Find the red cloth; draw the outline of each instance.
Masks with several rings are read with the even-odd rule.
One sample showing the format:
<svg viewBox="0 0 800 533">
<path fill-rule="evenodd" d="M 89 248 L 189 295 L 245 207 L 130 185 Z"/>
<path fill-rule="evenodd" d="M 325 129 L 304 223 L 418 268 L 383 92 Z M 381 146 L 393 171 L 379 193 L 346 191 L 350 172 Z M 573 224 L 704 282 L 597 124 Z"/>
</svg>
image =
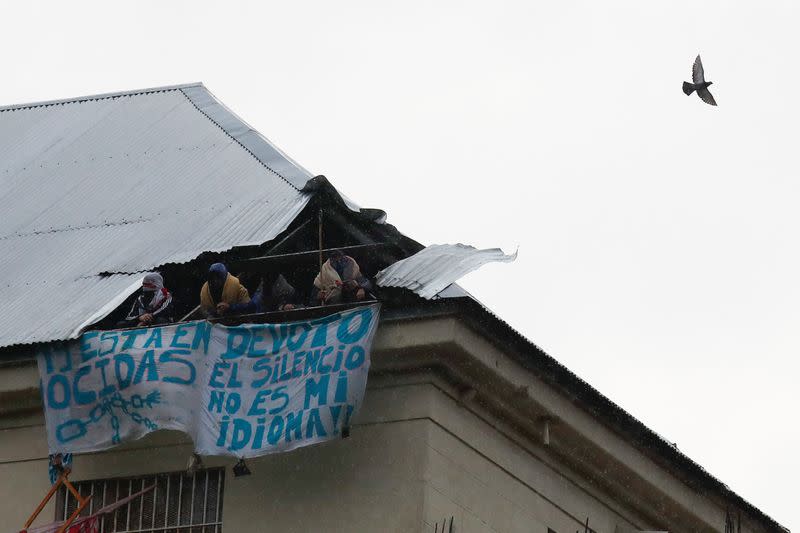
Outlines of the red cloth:
<svg viewBox="0 0 800 533">
<path fill-rule="evenodd" d="M 94 515 L 86 518 L 86 520 L 76 525 L 72 525 L 67 529 L 66 533 L 99 533 L 100 529 L 100 516 Z"/>
<path fill-rule="evenodd" d="M 125 505 L 149 491 L 153 489 L 156 485 L 151 485 L 143 490 L 127 497 L 121 499 L 100 509 L 90 516 L 79 518 L 66 530 L 66 533 L 99 533 L 100 529 L 100 521 L 103 515 L 108 514 Z M 55 533 L 64 524 L 63 520 L 46 525 L 33 527 L 26 530 L 19 531 L 21 533 Z"/>
</svg>

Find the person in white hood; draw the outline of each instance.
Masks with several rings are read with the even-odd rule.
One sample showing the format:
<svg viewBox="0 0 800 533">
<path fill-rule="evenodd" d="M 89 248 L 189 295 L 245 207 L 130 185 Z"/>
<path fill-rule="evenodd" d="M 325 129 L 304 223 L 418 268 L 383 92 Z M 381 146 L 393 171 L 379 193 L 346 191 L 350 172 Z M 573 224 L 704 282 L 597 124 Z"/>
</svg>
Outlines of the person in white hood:
<svg viewBox="0 0 800 533">
<path fill-rule="evenodd" d="M 160 325 L 172 322 L 172 297 L 169 291 L 165 288 L 162 276 L 157 273 L 149 273 L 143 278 L 141 293 L 134 301 L 130 311 L 126 317 L 119 325 L 123 327 Z"/>
</svg>

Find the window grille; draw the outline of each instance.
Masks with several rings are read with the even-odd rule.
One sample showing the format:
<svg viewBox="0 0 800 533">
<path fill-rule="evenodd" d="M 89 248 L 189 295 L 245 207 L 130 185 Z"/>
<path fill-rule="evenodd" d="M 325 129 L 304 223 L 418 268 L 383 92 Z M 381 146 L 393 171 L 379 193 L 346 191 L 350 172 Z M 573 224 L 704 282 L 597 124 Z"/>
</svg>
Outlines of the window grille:
<svg viewBox="0 0 800 533">
<path fill-rule="evenodd" d="M 92 480 L 72 482 L 82 496 L 93 495 L 90 504 L 82 511 L 82 516 L 89 515 L 103 507 L 153 485 L 154 489 L 101 518 L 99 533 L 222 533 L 222 507 L 225 473 L 223 468 L 202 470 L 190 475 L 185 472 L 164 473 L 138 477 Z M 77 508 L 77 500 L 62 486 L 57 495 L 55 520 L 65 520 Z"/>
</svg>

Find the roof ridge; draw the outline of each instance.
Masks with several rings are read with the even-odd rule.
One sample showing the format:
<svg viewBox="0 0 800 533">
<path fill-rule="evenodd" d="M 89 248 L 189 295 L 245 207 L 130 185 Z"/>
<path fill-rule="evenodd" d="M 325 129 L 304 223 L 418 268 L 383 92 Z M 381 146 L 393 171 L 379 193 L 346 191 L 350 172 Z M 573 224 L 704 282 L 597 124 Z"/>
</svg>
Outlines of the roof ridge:
<svg viewBox="0 0 800 533">
<path fill-rule="evenodd" d="M 200 85 L 179 89 L 192 105 L 213 124 L 220 129 L 261 164 L 265 168 L 273 173 L 298 192 L 302 192 L 313 175 L 282 151 L 253 127 L 219 100 L 207 87 Z"/>
<path fill-rule="evenodd" d="M 260 158 L 235 135 L 216 120 L 181 88 L 180 91 L 193 107 L 214 125 L 221 130 L 266 169 L 274 174 L 295 190 L 300 192 L 302 188 L 296 185 Z M 246 123 L 236 115 L 226 108 L 226 111 L 250 131 L 256 132 L 256 130 Z M 219 100 L 204 87 L 203 88 L 208 96 L 221 106 L 224 106 Z"/>
<path fill-rule="evenodd" d="M 0 113 L 14 111 L 68 104 L 117 98 L 127 96 L 134 96 L 164 92 L 175 91 L 187 88 L 198 87 L 204 87 L 203 82 L 189 83 L 156 87 L 106 93 L 46 101 L 7 105 L 9 106 L 0 106 Z"/>
</svg>

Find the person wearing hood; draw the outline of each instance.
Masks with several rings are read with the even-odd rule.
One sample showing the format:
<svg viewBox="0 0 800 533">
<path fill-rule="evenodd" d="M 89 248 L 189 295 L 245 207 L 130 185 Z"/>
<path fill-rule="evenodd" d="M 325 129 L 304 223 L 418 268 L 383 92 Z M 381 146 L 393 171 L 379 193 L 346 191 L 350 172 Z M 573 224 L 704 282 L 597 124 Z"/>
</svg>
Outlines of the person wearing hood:
<svg viewBox="0 0 800 533">
<path fill-rule="evenodd" d="M 340 250 L 332 251 L 328 260 L 323 264 L 320 273 L 315 277 L 312 300 L 317 301 L 322 305 L 364 300 L 372 287 L 370 282 L 360 271 L 359 265 L 353 258 L 344 254 Z"/>
<path fill-rule="evenodd" d="M 246 311 L 250 298 L 247 288 L 240 283 L 239 279 L 229 273 L 223 263 L 214 263 L 209 269 L 206 283 L 202 286 L 200 294 L 200 308 L 207 317 L 217 317 L 229 314 L 236 314 Z"/>
<path fill-rule="evenodd" d="M 253 297 L 255 304 L 255 308 L 254 312 L 262 313 L 280 311 L 289 311 L 295 309 L 303 308 L 300 296 L 297 291 L 287 280 L 282 273 L 270 272 L 263 276 L 256 292 Z"/>
<path fill-rule="evenodd" d="M 160 325 L 172 322 L 172 297 L 169 291 L 165 288 L 162 276 L 157 273 L 147 273 L 142 282 L 141 294 L 134 301 L 130 311 L 126 317 L 119 325 L 123 327 Z"/>
</svg>

